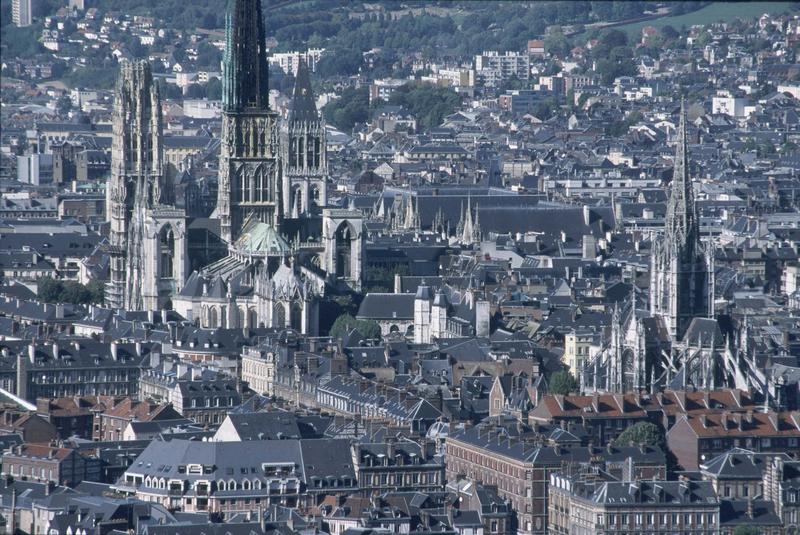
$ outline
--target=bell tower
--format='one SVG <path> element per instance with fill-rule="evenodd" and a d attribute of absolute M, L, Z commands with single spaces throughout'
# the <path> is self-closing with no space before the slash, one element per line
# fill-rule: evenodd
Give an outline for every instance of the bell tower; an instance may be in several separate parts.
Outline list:
<path fill-rule="evenodd" d="M 261 221 L 279 230 L 282 218 L 281 171 L 278 160 L 277 114 L 269 109 L 267 58 L 261 0 L 235 0 L 226 20 L 226 47 L 223 59 L 223 108 L 217 215 L 220 220 L 222 238 L 230 244 L 235 241 L 246 218 L 251 214 Z"/>

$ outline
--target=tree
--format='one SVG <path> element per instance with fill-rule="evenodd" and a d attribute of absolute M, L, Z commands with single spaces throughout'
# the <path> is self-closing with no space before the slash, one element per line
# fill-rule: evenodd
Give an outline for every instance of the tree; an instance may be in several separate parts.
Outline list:
<path fill-rule="evenodd" d="M 358 320 L 349 314 L 343 314 L 337 318 L 330 330 L 330 336 L 337 338 L 341 338 L 353 329 L 357 329 L 365 338 L 369 339 L 380 338 L 381 334 L 380 326 L 377 322 L 370 320 Z"/>
<path fill-rule="evenodd" d="M 64 281 L 56 280 L 50 277 L 43 277 L 38 284 L 38 296 L 42 301 L 52 303 L 60 303 L 85 304 L 99 303 L 103 302 L 104 288 L 102 281 L 93 281 L 86 285 L 73 281 Z"/>
<path fill-rule="evenodd" d="M 50 303 L 59 301 L 61 290 L 60 282 L 50 277 L 45 277 L 39 280 L 37 294 L 42 301 Z"/>
<path fill-rule="evenodd" d="M 617 77 L 624 76 L 634 76 L 639 72 L 631 57 L 625 57 L 626 52 L 622 50 L 631 51 L 625 47 L 618 47 L 609 52 L 609 58 L 597 60 L 595 69 L 605 85 L 610 85 Z"/>
<path fill-rule="evenodd" d="M 200 67 L 210 68 L 215 70 L 219 68 L 221 60 L 221 52 L 213 45 L 203 42 L 198 47 L 198 52 L 196 61 L 196 65 Z"/>
<path fill-rule="evenodd" d="M 564 35 L 560 27 L 552 28 L 550 32 L 545 38 L 544 43 L 545 50 L 550 54 L 557 56 L 563 57 L 568 55 L 571 49 L 570 43 Z"/>
<path fill-rule="evenodd" d="M 358 73 L 363 61 L 363 55 L 359 50 L 352 48 L 347 49 L 336 49 L 328 51 L 322 56 L 317 64 L 315 73 L 319 76 L 323 78 L 334 76 L 350 76 Z"/>
<path fill-rule="evenodd" d="M 563 370 L 565 371 L 560 371 L 553 374 L 550 381 L 549 388 L 550 392 L 554 394 L 567 395 L 578 390 L 579 386 L 577 381 L 569 371 Z"/>
<path fill-rule="evenodd" d="M 345 132 L 350 132 L 356 124 L 366 122 L 369 118 L 369 95 L 367 86 L 359 88 L 346 88 L 339 99 L 330 102 L 323 107 L 323 114 L 327 122 L 339 129 Z"/>
<path fill-rule="evenodd" d="M 735 528 L 732 535 L 760 535 L 761 531 L 757 527 L 749 525 L 740 525 Z"/>
<path fill-rule="evenodd" d="M 65 116 L 71 111 L 72 107 L 72 102 L 69 96 L 63 95 L 57 100 L 56 107 L 57 111 L 59 115 Z"/>
<path fill-rule="evenodd" d="M 175 84 L 171 83 L 164 82 L 160 82 L 160 90 L 162 98 L 167 99 L 183 99 L 183 93 L 181 88 Z"/>
<path fill-rule="evenodd" d="M 216 77 L 212 77 L 206 85 L 206 94 L 207 98 L 213 100 L 217 100 L 221 99 L 222 95 L 222 85 L 220 80 Z"/>
<path fill-rule="evenodd" d="M 104 301 L 104 297 L 105 283 L 100 280 L 91 280 L 86 286 L 86 287 L 90 294 L 92 303 L 101 303 Z"/>
<path fill-rule="evenodd" d="M 641 444 L 656 446 L 663 448 L 665 444 L 664 436 L 661 428 L 650 422 L 639 422 L 628 428 L 615 440 L 615 444 L 619 446 L 626 446 L 632 443 L 636 445 Z"/>
<path fill-rule="evenodd" d="M 461 97 L 450 88 L 436 86 L 432 84 L 424 83 L 418 84 L 412 83 L 401 86 L 389 98 L 389 104 L 402 106 L 410 111 L 417 119 L 419 125 L 426 129 L 440 125 L 446 116 L 452 114 L 461 103 Z"/>
<path fill-rule="evenodd" d="M 679 37 L 679 32 L 675 28 L 670 25 L 666 25 L 661 28 L 661 33 L 666 39 L 671 40 Z"/>
<path fill-rule="evenodd" d="M 204 86 L 197 84 L 191 84 L 187 87 L 186 96 L 188 98 L 206 98 L 206 90 Z"/>
<path fill-rule="evenodd" d="M 626 33 L 622 31 L 614 29 L 610 29 L 602 34 L 599 40 L 601 45 L 605 45 L 609 48 L 614 48 L 620 46 L 627 46 L 628 42 L 628 38 Z"/>

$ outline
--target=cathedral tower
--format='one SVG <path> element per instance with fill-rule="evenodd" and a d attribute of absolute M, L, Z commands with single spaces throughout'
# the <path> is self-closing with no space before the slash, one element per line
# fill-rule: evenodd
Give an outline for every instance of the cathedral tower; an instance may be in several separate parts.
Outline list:
<path fill-rule="evenodd" d="M 689 174 L 688 150 L 686 130 L 686 112 L 682 103 L 677 139 L 673 177 L 668 205 L 663 239 L 654 239 L 651 256 L 650 308 L 653 315 L 662 319 L 673 340 L 681 340 L 693 317 L 708 317 L 711 313 L 713 304 L 711 272 L 708 252 L 700 241 L 699 220 L 696 209 L 692 184 Z"/>
<path fill-rule="evenodd" d="M 293 218 L 309 214 L 315 209 L 327 205 L 327 189 L 326 185 L 327 171 L 325 126 L 317 110 L 312 90 L 308 69 L 305 61 L 301 59 L 298 67 L 293 95 L 292 107 L 283 132 L 284 198 L 283 199 L 286 215 Z"/>
<path fill-rule="evenodd" d="M 217 214 L 220 220 L 222 238 L 231 244 L 236 239 L 247 216 L 252 214 L 259 220 L 279 229 L 282 218 L 281 170 L 278 164 L 277 114 L 269 110 L 267 57 L 261 0 L 234 0 L 226 22 L 226 47 L 223 59 L 223 112 Z"/>
<path fill-rule="evenodd" d="M 107 186 L 107 219 L 110 223 L 110 280 L 106 289 L 106 304 L 117 309 L 125 306 L 125 291 L 128 284 L 126 254 L 133 244 L 129 244 L 133 217 L 136 206 L 159 201 L 169 195 L 163 177 L 162 122 L 160 94 L 157 87 L 153 82 L 150 66 L 146 61 L 123 62 L 116 86 L 113 119 L 112 163 L 111 174 Z"/>

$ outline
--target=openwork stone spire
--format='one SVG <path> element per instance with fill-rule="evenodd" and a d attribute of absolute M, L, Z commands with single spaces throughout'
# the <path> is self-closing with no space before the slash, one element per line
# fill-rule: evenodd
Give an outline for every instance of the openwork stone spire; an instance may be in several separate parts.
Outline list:
<path fill-rule="evenodd" d="M 712 314 L 713 300 L 713 272 L 711 268 L 711 259 L 700 242 L 699 223 L 689 171 L 686 111 L 682 102 L 676 145 L 673 179 L 667 209 L 664 240 L 654 239 L 651 255 L 650 309 L 653 315 L 662 319 L 673 340 L 681 340 L 692 320 L 697 317 L 707 317 Z"/>
<path fill-rule="evenodd" d="M 689 175 L 689 166 L 686 127 L 686 116 L 685 103 L 682 101 L 680 118 L 677 136 L 676 149 L 671 193 L 667 207 L 666 224 L 666 238 L 669 245 L 679 250 L 686 248 L 686 253 L 692 253 L 699 238 L 699 228 L 696 214 L 692 182 Z"/>
<path fill-rule="evenodd" d="M 266 40 L 260 0 L 233 0 L 233 6 L 226 18 L 226 47 L 223 59 L 223 108 L 228 111 L 242 111 L 248 108 L 268 109 L 268 78 Z"/>

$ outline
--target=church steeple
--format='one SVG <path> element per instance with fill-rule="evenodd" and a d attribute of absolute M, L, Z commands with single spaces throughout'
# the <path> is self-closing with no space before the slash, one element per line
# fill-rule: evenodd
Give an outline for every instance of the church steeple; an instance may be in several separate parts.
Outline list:
<path fill-rule="evenodd" d="M 233 5 L 226 18 L 226 47 L 223 59 L 223 108 L 227 111 L 242 111 L 247 108 L 268 109 L 268 76 L 266 40 L 260 0 L 233 0 Z"/>
<path fill-rule="evenodd" d="M 666 233 L 667 243 L 671 246 L 688 253 L 692 253 L 699 238 L 699 230 L 692 183 L 689 173 L 688 150 L 686 128 L 686 112 L 684 103 L 682 101 L 677 137 L 673 176 L 671 188 L 671 194 L 668 202 L 666 218 Z"/>
<path fill-rule="evenodd" d="M 664 324 L 674 340 L 681 340 L 694 317 L 707 317 L 712 313 L 713 297 L 713 279 L 712 262 L 700 242 L 699 219 L 696 209 L 692 183 L 689 173 L 688 147 L 686 130 L 687 126 L 685 106 L 682 102 L 676 142 L 673 178 L 667 209 L 664 240 L 654 239 L 651 253 L 650 309 L 652 314 L 664 320 Z"/>
<path fill-rule="evenodd" d="M 289 122 L 313 122 L 319 119 L 315 102 L 308 69 L 305 59 L 301 57 L 298 66 L 293 93 L 292 107 L 289 116 Z"/>
<path fill-rule="evenodd" d="M 297 69 L 291 109 L 283 128 L 284 204 L 298 208 L 293 217 L 304 217 L 316 211 L 327 204 L 327 166 L 325 125 L 317 110 L 312 89 L 309 70 L 305 59 L 301 57 Z"/>

